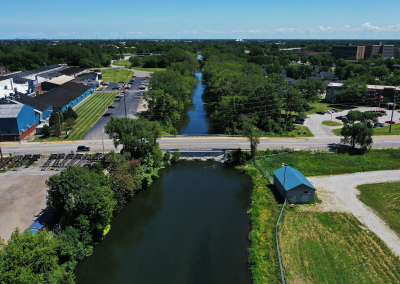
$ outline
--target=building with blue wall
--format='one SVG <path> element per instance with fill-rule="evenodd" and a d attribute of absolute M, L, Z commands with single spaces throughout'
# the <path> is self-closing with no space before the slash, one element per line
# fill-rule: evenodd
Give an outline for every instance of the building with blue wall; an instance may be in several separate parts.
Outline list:
<path fill-rule="evenodd" d="M 35 131 L 36 127 L 36 123 L 35 114 L 34 108 L 27 105 L 21 104 L 0 104 L 0 141 L 18 141 L 22 140 Z"/>

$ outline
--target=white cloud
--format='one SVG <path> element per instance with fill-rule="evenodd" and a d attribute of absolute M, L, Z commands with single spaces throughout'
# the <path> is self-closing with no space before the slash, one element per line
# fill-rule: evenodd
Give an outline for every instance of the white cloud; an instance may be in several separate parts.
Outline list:
<path fill-rule="evenodd" d="M 362 29 L 366 30 L 367 31 L 379 31 L 380 29 L 379 27 L 371 25 L 372 24 L 366 23 L 362 25 Z"/>

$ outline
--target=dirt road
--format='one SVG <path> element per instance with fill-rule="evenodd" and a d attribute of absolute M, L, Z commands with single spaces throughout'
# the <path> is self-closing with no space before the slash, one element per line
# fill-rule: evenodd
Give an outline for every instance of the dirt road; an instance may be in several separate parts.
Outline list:
<path fill-rule="evenodd" d="M 389 227 L 386 223 L 375 214 L 371 208 L 363 204 L 357 197 L 359 193 L 357 186 L 362 184 L 377 183 L 395 181 L 400 181 L 400 170 L 395 170 L 391 171 L 385 171 L 365 172 L 345 175 L 341 175 L 318 177 L 308 177 L 308 179 L 317 189 L 318 196 L 323 202 L 317 205 L 306 206 L 302 207 L 306 210 L 341 212 L 347 211 L 351 213 L 370 230 L 376 234 L 396 255 L 400 257 L 400 239 Z"/>
<path fill-rule="evenodd" d="M 47 190 L 45 182 L 48 177 L 59 172 L 51 171 L 40 171 L 41 167 L 35 166 L 27 169 L 23 168 L 18 171 L 11 171 L 0 174 L 0 237 L 7 242 L 15 228 L 18 227 L 22 231 L 29 227 L 36 219 L 34 216 L 41 212 L 42 209 L 46 208 L 46 200 Z"/>

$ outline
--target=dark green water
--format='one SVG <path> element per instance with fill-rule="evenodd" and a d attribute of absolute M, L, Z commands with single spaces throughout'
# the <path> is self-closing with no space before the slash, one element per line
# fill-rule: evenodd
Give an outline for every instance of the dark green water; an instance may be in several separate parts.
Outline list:
<path fill-rule="evenodd" d="M 247 211 L 250 207 L 252 187 L 251 178 L 230 167 L 214 162 L 180 162 L 158 172 L 160 176 L 147 191 L 140 192 L 111 223 L 111 230 L 104 240 L 94 248 L 94 254 L 77 265 L 76 272 L 77 284 L 90 283 L 189 284 L 237 283 L 244 284 L 251 283 L 251 274 L 246 261 L 249 244 L 248 237 L 250 229 Z"/>

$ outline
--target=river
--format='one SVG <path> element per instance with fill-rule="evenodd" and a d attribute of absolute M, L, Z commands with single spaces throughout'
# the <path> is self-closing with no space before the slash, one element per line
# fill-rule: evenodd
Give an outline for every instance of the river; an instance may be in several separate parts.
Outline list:
<path fill-rule="evenodd" d="M 198 283 L 212 284 L 229 283 L 251 284 L 251 273 L 246 262 L 249 245 L 248 236 L 250 230 L 248 210 L 251 204 L 252 182 L 250 177 L 230 167 L 214 162 L 198 162 L 182 161 L 159 171 L 160 177 L 154 181 L 149 190 L 138 193 L 131 202 L 127 204 L 121 213 L 112 219 L 110 232 L 102 242 L 95 246 L 93 254 L 78 264 L 75 272 L 78 284 L 103 283 L 177 284 Z"/>
<path fill-rule="evenodd" d="M 174 125 L 180 135 L 183 134 L 193 135 L 194 134 L 202 135 L 211 134 L 218 134 L 222 133 L 218 126 L 217 122 L 211 118 L 209 114 L 212 113 L 209 107 L 205 107 L 203 104 L 205 103 L 202 96 L 206 87 L 201 81 L 202 77 L 202 73 L 198 72 L 200 73 L 195 73 L 196 79 L 199 81 L 196 86 L 192 92 L 192 103 L 187 109 L 185 113 L 181 116 L 181 120 Z"/>

